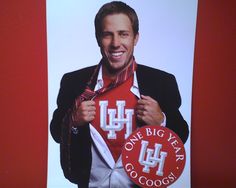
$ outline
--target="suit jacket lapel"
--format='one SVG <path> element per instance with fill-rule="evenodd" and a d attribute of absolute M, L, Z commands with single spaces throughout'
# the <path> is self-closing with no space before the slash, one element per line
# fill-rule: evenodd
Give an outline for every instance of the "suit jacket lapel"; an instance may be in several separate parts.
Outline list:
<path fill-rule="evenodd" d="M 138 84 L 139 88 L 140 94 L 145 95 L 150 95 L 151 88 L 151 84 L 149 79 L 148 81 L 147 78 L 145 74 L 146 73 L 141 72 L 143 71 L 143 69 L 141 65 L 138 65 L 136 72 Z"/>

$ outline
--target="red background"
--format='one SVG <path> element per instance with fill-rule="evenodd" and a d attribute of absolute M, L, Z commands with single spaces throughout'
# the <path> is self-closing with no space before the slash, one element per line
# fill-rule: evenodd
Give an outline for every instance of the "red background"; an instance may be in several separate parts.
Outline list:
<path fill-rule="evenodd" d="M 192 150 L 191 161 L 192 173 L 191 175 L 193 188 L 216 188 L 220 187 L 231 188 L 235 187 L 236 183 L 235 175 L 236 165 L 236 143 L 235 139 L 236 129 L 234 128 L 236 124 L 235 118 L 236 94 L 236 4 L 236 0 L 230 0 L 225 1 L 217 0 L 199 0 L 195 48 L 194 69 L 192 109 Z"/>
<path fill-rule="evenodd" d="M 1 124 L 0 137 L 0 187 L 5 188 L 21 187 L 28 188 L 46 188 L 47 168 L 47 138 L 48 134 L 47 105 L 47 56 L 46 33 L 46 5 L 45 0 L 0 0 L 0 7 L 0 101 L 0 120 Z M 192 188 L 201 188 L 234 187 L 234 181 L 236 165 L 235 139 L 234 118 L 236 102 L 236 78 L 235 74 L 236 52 L 236 1 L 204 0 L 199 0 L 195 51 L 194 66 L 192 113 Z"/>
<path fill-rule="evenodd" d="M 47 104 L 47 68 L 46 27 L 45 0 L 1 0 L 0 3 L 0 86 L 0 155 L 0 188 L 46 188 L 47 166 L 47 139 L 48 135 Z"/>

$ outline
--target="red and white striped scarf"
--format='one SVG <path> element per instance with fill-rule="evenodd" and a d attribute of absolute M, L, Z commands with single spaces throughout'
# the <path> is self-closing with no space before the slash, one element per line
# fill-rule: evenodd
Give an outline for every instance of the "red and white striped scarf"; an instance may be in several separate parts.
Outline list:
<path fill-rule="evenodd" d="M 124 82 L 131 76 L 132 76 L 137 67 L 137 65 L 134 59 L 133 57 L 133 59 L 129 66 L 128 66 L 118 74 L 114 80 L 107 86 L 100 89 L 96 91 L 93 90 L 91 86 L 92 86 L 92 83 L 95 83 L 96 75 L 98 75 L 98 72 L 101 67 L 103 63 L 103 60 L 101 60 L 101 61 L 96 68 L 91 78 L 87 84 L 87 85 L 84 92 L 76 99 L 76 107 L 78 107 L 82 101 L 90 100 L 101 94 L 106 92 L 118 86 Z"/>

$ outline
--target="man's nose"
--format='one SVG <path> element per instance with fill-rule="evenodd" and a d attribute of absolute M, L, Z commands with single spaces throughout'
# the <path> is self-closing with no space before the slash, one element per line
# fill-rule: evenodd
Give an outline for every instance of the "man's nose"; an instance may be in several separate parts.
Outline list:
<path fill-rule="evenodd" d="M 115 48 L 120 46 L 120 37 L 118 36 L 113 36 L 111 45 L 113 45 L 111 46 Z"/>

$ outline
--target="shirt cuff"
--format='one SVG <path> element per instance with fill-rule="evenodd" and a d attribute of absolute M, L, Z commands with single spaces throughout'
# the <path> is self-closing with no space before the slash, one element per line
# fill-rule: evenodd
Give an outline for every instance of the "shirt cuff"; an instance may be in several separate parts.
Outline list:
<path fill-rule="evenodd" d="M 78 134 L 78 128 L 73 126 L 71 128 L 71 132 L 76 135 Z"/>
<path fill-rule="evenodd" d="M 164 119 L 162 123 L 161 122 L 161 126 L 165 127 L 166 125 L 166 117 L 165 113 L 162 112 L 162 113 L 164 117 Z"/>

